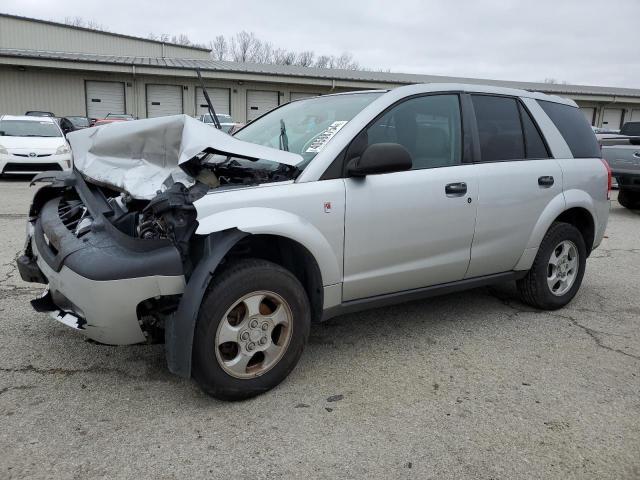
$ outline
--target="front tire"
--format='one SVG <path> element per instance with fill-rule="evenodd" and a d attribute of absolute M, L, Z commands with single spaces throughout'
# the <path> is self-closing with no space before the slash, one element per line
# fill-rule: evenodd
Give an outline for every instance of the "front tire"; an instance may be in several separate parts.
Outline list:
<path fill-rule="evenodd" d="M 525 277 L 517 281 L 517 286 L 523 302 L 540 309 L 551 310 L 562 308 L 572 300 L 580 287 L 585 270 L 587 253 L 584 240 L 579 230 L 571 224 L 560 222 L 556 222 L 550 227 L 542 241 L 537 255 L 531 268 Z"/>
<path fill-rule="evenodd" d="M 225 400 L 239 400 L 253 397 L 269 390 L 284 380 L 297 364 L 308 338 L 310 327 L 310 306 L 305 290 L 298 280 L 291 272 L 271 262 L 255 259 L 245 259 L 233 263 L 216 275 L 206 294 L 199 311 L 194 338 L 193 365 L 193 377 L 205 392 L 214 397 Z"/>

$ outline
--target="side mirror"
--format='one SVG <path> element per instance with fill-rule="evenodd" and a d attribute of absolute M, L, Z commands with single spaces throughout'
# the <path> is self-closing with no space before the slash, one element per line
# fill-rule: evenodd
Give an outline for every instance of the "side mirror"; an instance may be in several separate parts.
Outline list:
<path fill-rule="evenodd" d="M 365 149 L 361 156 L 353 159 L 348 165 L 347 172 L 349 176 L 362 177 L 373 174 L 379 174 L 396 172 L 410 170 L 412 167 L 412 162 L 411 155 L 405 147 L 396 143 L 378 143 L 369 146 Z"/>

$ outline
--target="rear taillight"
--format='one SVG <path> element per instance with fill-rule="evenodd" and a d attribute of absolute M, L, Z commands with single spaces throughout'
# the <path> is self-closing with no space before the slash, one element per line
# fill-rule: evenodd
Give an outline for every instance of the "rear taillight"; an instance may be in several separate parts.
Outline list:
<path fill-rule="evenodd" d="M 607 171 L 607 199 L 610 200 L 612 188 L 612 171 L 607 161 L 603 158 L 601 160 L 605 167 Z"/>

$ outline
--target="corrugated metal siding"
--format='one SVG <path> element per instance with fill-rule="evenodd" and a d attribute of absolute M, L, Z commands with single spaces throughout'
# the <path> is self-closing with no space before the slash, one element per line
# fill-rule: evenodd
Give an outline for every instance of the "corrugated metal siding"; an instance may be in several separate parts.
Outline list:
<path fill-rule="evenodd" d="M 57 115 L 85 115 L 84 81 L 81 76 L 71 73 L 67 74 L 63 73 L 24 71 L 2 68 L 0 72 L 0 113 L 21 115 L 30 110 L 52 111 Z"/>
<path fill-rule="evenodd" d="M 0 47 L 33 50 L 42 50 L 75 53 L 89 53 L 103 55 L 186 58 L 203 59 L 208 59 L 209 55 L 207 51 L 165 44 L 163 53 L 163 44 L 142 39 L 137 39 L 114 35 L 108 33 L 71 28 L 67 26 L 40 22 L 0 15 Z"/>
<path fill-rule="evenodd" d="M 21 72 L 18 68 L 0 66 L 0 114 L 12 114 L 21 115 L 30 110 L 40 110 L 51 111 L 60 116 L 78 115 L 82 116 L 86 115 L 85 80 L 113 81 L 126 83 L 126 93 L 127 113 L 133 109 L 132 89 L 129 87 L 131 78 L 120 75 L 110 75 L 105 73 L 77 72 L 68 72 L 53 70 L 45 70 L 27 69 Z"/>

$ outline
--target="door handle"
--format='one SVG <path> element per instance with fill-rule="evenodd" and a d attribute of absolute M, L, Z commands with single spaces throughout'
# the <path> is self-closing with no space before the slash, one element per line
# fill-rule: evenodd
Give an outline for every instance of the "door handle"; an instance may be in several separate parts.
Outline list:
<path fill-rule="evenodd" d="M 464 196 L 467 192 L 467 184 L 464 182 L 456 182 L 458 183 L 453 183 L 445 185 L 445 192 L 447 196 L 452 197 Z"/>
<path fill-rule="evenodd" d="M 538 178 L 538 185 L 546 188 L 551 187 L 554 183 L 554 177 L 552 176 L 542 176 Z"/>

